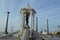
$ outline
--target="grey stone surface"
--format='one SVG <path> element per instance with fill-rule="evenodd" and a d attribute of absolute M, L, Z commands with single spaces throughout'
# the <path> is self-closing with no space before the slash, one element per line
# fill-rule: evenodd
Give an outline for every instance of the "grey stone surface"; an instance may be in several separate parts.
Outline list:
<path fill-rule="evenodd" d="M 15 37 L 7 37 L 3 38 L 0 38 L 0 40 L 21 40 L 19 38 Z"/>

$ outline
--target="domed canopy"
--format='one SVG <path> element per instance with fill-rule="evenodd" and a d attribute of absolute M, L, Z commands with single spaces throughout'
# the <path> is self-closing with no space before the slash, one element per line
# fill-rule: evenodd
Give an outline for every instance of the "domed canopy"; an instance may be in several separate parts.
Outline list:
<path fill-rule="evenodd" d="M 23 9 L 22 7 L 20 12 L 24 11 L 22 10 L 28 11 L 29 10 L 33 12 L 33 13 L 37 13 L 36 12 L 33 8 L 31 8 L 28 2 L 27 7 L 26 5 Z"/>

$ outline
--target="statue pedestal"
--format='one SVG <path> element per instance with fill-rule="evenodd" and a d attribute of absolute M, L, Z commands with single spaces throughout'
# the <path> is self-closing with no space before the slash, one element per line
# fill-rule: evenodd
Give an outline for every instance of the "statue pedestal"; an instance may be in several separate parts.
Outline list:
<path fill-rule="evenodd" d="M 28 40 L 30 35 L 30 27 L 25 27 L 24 26 L 23 31 L 21 35 L 23 35 L 19 38 L 22 40 Z"/>
<path fill-rule="evenodd" d="M 24 27 L 25 29 L 29 29 L 31 27 Z"/>
<path fill-rule="evenodd" d="M 26 24 L 24 28 L 31 28 L 27 25 Z"/>

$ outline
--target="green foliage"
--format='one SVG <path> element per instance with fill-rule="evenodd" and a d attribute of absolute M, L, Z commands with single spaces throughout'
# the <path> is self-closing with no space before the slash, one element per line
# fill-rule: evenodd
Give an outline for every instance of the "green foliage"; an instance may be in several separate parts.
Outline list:
<path fill-rule="evenodd" d="M 57 32 L 57 35 L 60 35 L 60 32 Z"/>

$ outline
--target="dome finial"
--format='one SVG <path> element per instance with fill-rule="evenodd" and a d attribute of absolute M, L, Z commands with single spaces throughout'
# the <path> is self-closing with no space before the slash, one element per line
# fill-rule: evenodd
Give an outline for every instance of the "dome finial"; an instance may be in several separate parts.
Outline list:
<path fill-rule="evenodd" d="M 27 7 L 31 6 L 29 4 L 29 0 L 27 0 Z"/>
<path fill-rule="evenodd" d="M 29 0 L 27 0 L 27 6 L 26 4 L 25 8 L 31 9 L 29 2 Z"/>

